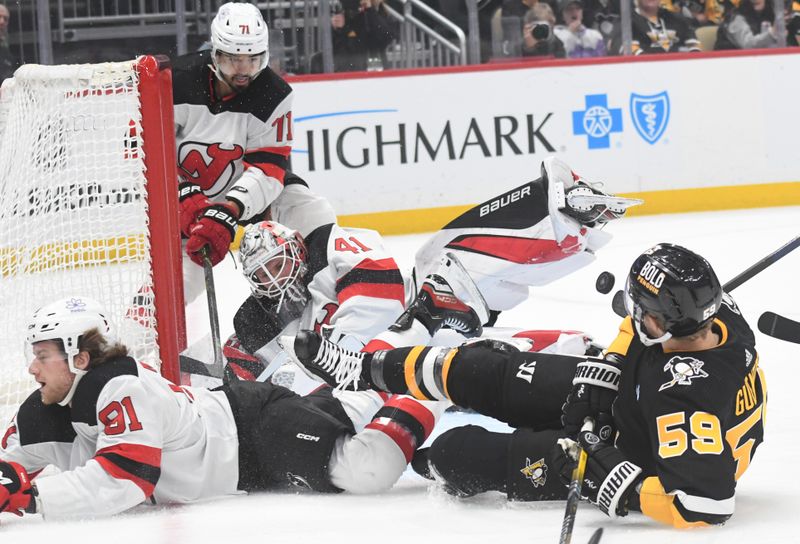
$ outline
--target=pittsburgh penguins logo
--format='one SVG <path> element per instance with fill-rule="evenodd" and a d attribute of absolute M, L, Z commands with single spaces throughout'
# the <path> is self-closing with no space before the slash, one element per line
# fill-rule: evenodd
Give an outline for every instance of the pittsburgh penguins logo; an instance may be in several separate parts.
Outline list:
<path fill-rule="evenodd" d="M 707 377 L 708 373 L 701 369 L 705 363 L 693 357 L 674 356 L 665 365 L 663 370 L 671 373 L 672 379 L 660 386 L 659 391 L 673 387 L 675 385 L 691 385 L 694 379 Z"/>
<path fill-rule="evenodd" d="M 187 141 L 182 143 L 178 151 L 178 159 L 180 167 L 191 176 L 192 181 L 198 185 L 208 197 L 214 197 L 225 189 L 233 179 L 236 172 L 236 161 L 243 157 L 244 151 L 242 147 L 234 143 L 230 149 L 225 148 L 219 143 L 208 144 L 204 143 Z"/>
<path fill-rule="evenodd" d="M 521 469 L 520 472 L 533 483 L 534 487 L 539 487 L 545 485 L 547 477 L 547 472 L 548 468 L 544 461 L 544 457 L 533 463 L 526 456 L 526 466 Z"/>

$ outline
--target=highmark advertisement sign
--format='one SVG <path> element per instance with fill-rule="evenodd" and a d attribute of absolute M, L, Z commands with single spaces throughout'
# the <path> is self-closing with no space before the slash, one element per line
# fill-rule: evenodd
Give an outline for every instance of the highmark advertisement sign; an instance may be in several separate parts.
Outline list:
<path fill-rule="evenodd" d="M 341 215 L 472 205 L 538 176 L 542 158 L 554 154 L 590 180 L 603 180 L 610 191 L 627 193 L 799 181 L 798 162 L 778 159 L 794 156 L 793 119 L 800 119 L 800 104 L 792 98 L 793 74 L 800 73 L 800 55 L 786 53 L 760 56 L 702 57 L 654 61 L 520 67 L 448 73 L 437 73 L 315 81 L 295 81 L 292 167 L 318 192 L 328 197 Z"/>

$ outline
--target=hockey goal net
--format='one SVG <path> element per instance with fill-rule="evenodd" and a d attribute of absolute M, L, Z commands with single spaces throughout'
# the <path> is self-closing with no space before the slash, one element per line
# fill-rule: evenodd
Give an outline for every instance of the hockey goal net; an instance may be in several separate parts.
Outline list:
<path fill-rule="evenodd" d="M 61 298 L 82 294 L 102 302 L 111 315 L 114 333 L 141 361 L 160 366 L 162 374 L 178 382 L 178 352 L 185 346 L 179 234 L 176 197 L 174 136 L 170 71 L 166 63 L 151 56 L 134 61 L 93 65 L 48 66 L 24 65 L 0 89 L 0 350 L 0 427 L 4 426 L 17 407 L 37 386 L 29 375 L 24 346 L 27 319 L 36 308 Z"/>

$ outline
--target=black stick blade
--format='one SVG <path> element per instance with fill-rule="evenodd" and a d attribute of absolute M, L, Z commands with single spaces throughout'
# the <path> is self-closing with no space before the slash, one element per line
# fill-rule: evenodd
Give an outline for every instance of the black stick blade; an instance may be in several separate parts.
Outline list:
<path fill-rule="evenodd" d="M 603 528 L 601 527 L 596 530 L 593 534 L 588 542 L 588 544 L 598 544 L 602 536 L 603 532 Z"/>
<path fill-rule="evenodd" d="M 758 321 L 758 328 L 760 332 L 769 336 L 788 342 L 800 344 L 800 323 L 787 318 L 772 312 L 764 312 L 760 317 Z"/>
<path fill-rule="evenodd" d="M 618 290 L 614 295 L 612 301 L 612 309 L 617 316 L 624 318 L 628 316 L 627 311 L 625 306 L 624 297 L 624 290 Z"/>

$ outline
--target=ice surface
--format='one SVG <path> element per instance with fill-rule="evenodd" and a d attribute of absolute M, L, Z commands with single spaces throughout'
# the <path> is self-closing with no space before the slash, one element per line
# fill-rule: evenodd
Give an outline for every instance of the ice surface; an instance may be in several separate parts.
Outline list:
<path fill-rule="evenodd" d="M 497 493 L 461 500 L 449 497 L 409 471 L 390 492 L 377 496 L 326 496 L 307 494 L 261 494 L 188 506 L 145 508 L 113 519 L 68 523 L 46 523 L 38 516 L 15 517 L 6 513 L 0 516 L 0 541 L 5 543 L 57 542 L 61 544 L 84 544 L 97 542 L 148 544 L 275 543 L 313 542 L 324 544 L 363 542 L 505 543 L 558 541 L 564 503 L 509 503 Z M 498 325 L 581 329 L 605 343 L 613 338 L 619 321 L 610 310 L 611 295 L 601 295 L 594 290 L 595 277 L 604 269 L 614 273 L 620 289 L 630 262 L 645 248 L 662 241 L 683 244 L 708 258 L 724 282 L 800 233 L 800 207 L 783 208 L 630 218 L 607 227 L 615 236 L 593 265 L 546 287 L 537 288 L 528 302 L 501 315 Z M 796 418 L 800 378 L 800 346 L 771 339 L 757 332 L 757 345 L 769 388 L 766 439 L 738 486 L 735 516 L 722 528 L 680 531 L 661 526 L 636 513 L 614 523 L 589 504 L 580 505 L 572 542 L 585 543 L 597 526 L 606 528 L 602 543 L 680 543 L 800 542 L 795 516 L 800 510 L 796 459 L 800 449 L 800 430 Z M 800 249 L 734 291 L 734 296 L 753 327 L 762 311 L 771 310 L 800 321 Z M 248 292 L 230 258 L 215 270 L 224 338 L 230 333 L 233 314 Z M 403 268 L 411 267 L 414 252 L 426 236 L 388 237 L 387 244 Z M 448 414 L 442 424 L 449 427 L 479 420 L 479 416 Z M 201 323 L 205 316 L 203 303 L 190 308 L 190 318 Z M 490 421 L 495 429 L 503 426 Z"/>

